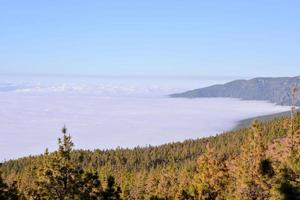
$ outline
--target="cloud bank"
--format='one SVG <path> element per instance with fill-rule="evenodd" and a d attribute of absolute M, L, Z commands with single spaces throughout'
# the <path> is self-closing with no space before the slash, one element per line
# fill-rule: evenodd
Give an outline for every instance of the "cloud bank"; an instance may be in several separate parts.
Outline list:
<path fill-rule="evenodd" d="M 203 137 L 229 130 L 234 127 L 239 120 L 265 114 L 270 114 L 287 110 L 289 108 L 274 105 L 266 102 L 246 101 L 225 98 L 183 99 L 178 98 L 174 99 L 161 95 L 178 89 L 175 84 L 169 86 L 165 81 L 158 82 L 152 79 L 152 85 L 157 85 L 156 89 L 151 89 L 147 83 L 134 86 L 132 84 L 122 85 L 122 90 L 118 87 L 122 84 L 111 83 L 109 88 L 91 83 L 85 83 L 85 88 L 82 89 L 82 83 L 77 83 L 35 84 L 24 84 L 19 87 L 14 86 L 0 92 L 0 160 L 15 158 L 26 155 L 42 153 L 47 146 L 51 150 L 56 149 L 56 142 L 60 134 L 60 130 L 65 123 L 73 137 L 76 148 L 93 149 L 98 148 L 103 149 L 121 147 L 129 147 L 149 145 L 156 145 L 193 138 Z M 80 88 L 80 90 L 70 90 L 70 86 Z M 57 91 L 57 87 L 64 88 Z"/>

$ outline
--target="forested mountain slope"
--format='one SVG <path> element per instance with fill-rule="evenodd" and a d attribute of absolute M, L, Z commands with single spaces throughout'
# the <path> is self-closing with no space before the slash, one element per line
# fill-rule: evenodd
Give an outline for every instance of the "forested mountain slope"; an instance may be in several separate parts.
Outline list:
<path fill-rule="evenodd" d="M 280 199 L 299 198 L 300 182 L 300 114 L 294 114 L 292 119 L 287 117 L 279 118 L 263 123 L 255 122 L 251 127 L 221 134 L 214 137 L 162 145 L 157 147 L 138 147 L 133 149 L 99 150 L 92 151 L 80 150 L 73 150 L 71 139 L 66 133 L 65 128 L 63 137 L 59 142 L 59 147 L 58 151 L 37 156 L 33 156 L 5 162 L 1 167 L 2 175 L 6 184 L 6 192 L 9 187 L 13 194 L 17 193 L 25 199 L 42 199 L 43 195 L 53 196 L 57 191 L 51 188 L 62 188 L 60 180 L 71 180 L 66 190 L 59 190 L 62 196 L 77 199 L 108 199 L 109 194 L 114 199 L 250 199 Z M 67 176 L 66 171 L 72 174 Z"/>
<path fill-rule="evenodd" d="M 294 85 L 300 87 L 300 76 L 295 77 L 291 77 L 271 78 L 256 78 L 249 80 L 238 80 L 234 81 L 221 85 L 215 85 L 208 87 L 193 90 L 182 93 L 174 94 L 170 95 L 172 97 L 197 98 L 202 97 L 222 97 L 239 98 L 245 100 L 260 100 L 269 101 L 281 105 L 291 105 L 291 99 L 289 91 L 291 91 L 291 87 Z M 300 107 L 300 94 L 298 94 L 298 100 L 295 104 Z"/>
<path fill-rule="evenodd" d="M 246 128 L 250 127 L 253 121 L 256 120 L 263 122 L 267 122 L 272 120 L 276 118 L 285 117 L 289 117 L 291 115 L 290 111 L 284 111 L 286 112 L 275 113 L 277 114 L 264 115 L 256 117 L 254 117 L 246 119 L 240 121 L 234 129 L 237 130 L 242 128 Z M 297 111 L 299 112 L 300 110 L 298 109 Z"/>

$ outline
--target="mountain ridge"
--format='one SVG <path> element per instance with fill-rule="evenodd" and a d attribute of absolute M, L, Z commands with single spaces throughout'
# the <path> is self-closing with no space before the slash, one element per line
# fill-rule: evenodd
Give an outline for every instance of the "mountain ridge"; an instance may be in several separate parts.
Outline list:
<path fill-rule="evenodd" d="M 239 98 L 243 100 L 257 100 L 268 101 L 280 105 L 284 105 L 286 106 L 291 105 L 291 101 L 290 92 L 293 85 L 295 85 L 300 89 L 300 76 L 296 76 L 294 77 L 259 77 L 247 80 L 243 79 L 236 80 L 223 84 L 212 85 L 212 86 L 187 91 L 182 93 L 178 93 L 169 95 L 170 97 L 177 98 L 179 97 L 184 98 L 193 98 L 214 97 L 218 97 Z M 298 92 L 297 98 L 296 105 L 300 107 L 300 95 Z"/>

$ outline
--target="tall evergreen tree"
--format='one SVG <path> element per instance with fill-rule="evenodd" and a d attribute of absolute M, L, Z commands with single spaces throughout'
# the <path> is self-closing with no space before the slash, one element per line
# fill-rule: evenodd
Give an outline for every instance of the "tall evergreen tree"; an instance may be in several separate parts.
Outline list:
<path fill-rule="evenodd" d="M 291 107 L 290 128 L 288 132 L 288 141 L 289 155 L 283 164 L 281 171 L 281 175 L 279 179 L 281 183 L 279 190 L 283 195 L 284 199 L 300 199 L 300 122 L 297 116 L 298 115 L 295 104 L 297 100 L 296 98 L 298 90 L 298 86 L 293 86 L 291 92 L 292 105 Z"/>
<path fill-rule="evenodd" d="M 297 149 L 294 148 L 298 148 L 296 147 L 300 145 L 300 126 L 299 121 L 296 116 L 297 116 L 297 112 L 296 107 L 298 87 L 296 85 L 292 87 L 291 94 L 291 112 L 290 123 L 290 127 L 288 133 L 288 142 L 291 156 L 296 153 L 297 153 Z"/>
<path fill-rule="evenodd" d="M 206 152 L 198 158 L 198 166 L 196 178 L 195 183 L 196 181 L 196 186 L 198 190 L 199 198 L 205 200 L 226 199 L 225 192 L 226 194 L 228 183 L 229 177 L 227 165 L 226 160 L 220 160 L 215 157 L 214 150 L 209 143 L 206 148 Z"/>
<path fill-rule="evenodd" d="M 44 160 L 43 165 L 38 174 L 38 180 L 36 184 L 37 189 L 32 192 L 32 196 L 36 199 L 55 200 L 62 200 L 87 199 L 96 199 L 99 194 L 100 196 L 100 183 L 97 174 L 85 173 L 80 165 L 73 163 L 71 159 L 71 153 L 73 150 L 73 143 L 70 135 L 67 135 L 67 129 L 64 127 L 62 130 L 63 137 L 58 139 L 58 143 L 59 147 L 57 151 L 49 155 L 47 151 L 44 156 Z"/>
<path fill-rule="evenodd" d="M 237 182 L 236 199 L 247 199 L 252 200 L 263 199 L 267 199 L 270 197 L 271 183 L 269 183 L 269 176 L 273 176 L 272 171 L 273 171 L 272 166 L 267 158 L 265 153 L 266 149 L 263 143 L 262 138 L 262 128 L 258 121 L 255 120 L 252 125 L 252 134 L 248 135 L 250 136 L 243 146 L 242 151 L 240 157 L 236 160 L 237 166 L 236 165 L 237 170 L 236 177 Z"/>
<path fill-rule="evenodd" d="M 15 182 L 10 186 L 6 184 L 2 178 L 2 173 L 0 170 L 0 200 L 18 200 L 20 196 L 19 197 L 18 191 L 16 186 L 16 182 Z"/>
<path fill-rule="evenodd" d="M 107 185 L 105 189 L 102 193 L 102 195 L 100 199 L 103 200 L 121 200 L 121 188 L 116 186 L 114 177 L 113 176 L 109 176 L 107 179 Z"/>
<path fill-rule="evenodd" d="M 177 198 L 179 200 L 196 200 L 196 197 L 195 197 L 187 192 L 186 190 L 182 190 L 179 194 Z"/>

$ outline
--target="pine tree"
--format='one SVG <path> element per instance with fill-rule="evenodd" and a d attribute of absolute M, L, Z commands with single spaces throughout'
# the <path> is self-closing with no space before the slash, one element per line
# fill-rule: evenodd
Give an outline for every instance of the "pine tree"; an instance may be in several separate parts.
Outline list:
<path fill-rule="evenodd" d="M 281 175 L 279 179 L 281 183 L 279 190 L 283 195 L 284 199 L 300 199 L 300 126 L 299 121 L 297 116 L 298 114 L 295 105 L 297 101 L 296 96 L 297 96 L 298 88 L 297 86 L 293 86 L 291 92 L 292 105 L 291 108 L 290 127 L 288 133 L 288 141 L 289 155 L 286 159 L 281 169 Z"/>
<path fill-rule="evenodd" d="M 281 170 L 280 183 L 279 190 L 283 196 L 283 199 L 289 200 L 290 199 L 300 199 L 300 161 L 299 157 L 297 158 L 293 158 L 289 157 L 285 165 Z"/>
<path fill-rule="evenodd" d="M 297 116 L 296 104 L 297 100 L 296 98 L 298 90 L 298 86 L 294 85 L 291 90 L 291 104 L 292 102 L 291 108 L 290 127 L 288 133 L 288 143 L 290 151 L 291 156 L 293 156 L 293 154 L 297 153 L 297 146 L 299 146 L 300 144 L 300 132 L 299 121 L 298 121 L 296 116 Z"/>
<path fill-rule="evenodd" d="M 266 158 L 266 154 L 265 153 L 266 149 L 263 143 L 262 138 L 262 128 L 258 121 L 255 120 L 252 125 L 252 133 L 248 139 L 242 147 L 242 151 L 240 157 L 236 161 L 236 166 L 237 170 L 236 177 L 237 182 L 236 187 L 236 199 L 247 199 L 251 200 L 264 199 L 268 199 L 270 196 L 271 184 L 268 180 L 274 175 L 274 171 L 270 160 Z"/>
<path fill-rule="evenodd" d="M 79 187 L 79 195 L 77 196 L 81 197 L 78 199 L 91 200 L 96 200 L 100 198 L 102 194 L 100 193 L 103 191 L 102 188 L 101 183 L 99 179 L 99 177 L 97 173 L 89 172 L 84 172 L 82 179 L 78 185 Z"/>
<path fill-rule="evenodd" d="M 182 190 L 178 196 L 178 198 L 176 199 L 181 200 L 196 200 L 196 199 L 193 195 L 189 194 L 186 190 Z"/>
<path fill-rule="evenodd" d="M 196 178 L 196 185 L 200 199 L 207 200 L 226 199 L 225 194 L 227 190 L 228 181 L 229 177 L 227 165 L 226 160 L 222 159 L 223 160 L 218 160 L 214 154 L 213 147 L 212 149 L 209 143 L 206 148 L 206 152 L 198 158 L 198 166 Z"/>
<path fill-rule="evenodd" d="M 59 149 L 49 156 L 47 149 L 44 155 L 44 160 L 43 165 L 39 172 L 38 180 L 36 184 L 37 189 L 32 192 L 32 196 L 36 199 L 67 200 L 82 199 L 84 196 L 84 199 L 96 199 L 97 196 L 100 195 L 100 191 L 101 186 L 97 174 L 88 173 L 84 173 L 83 169 L 78 165 L 74 164 L 71 159 L 71 153 L 73 150 L 73 143 L 70 135 L 67 135 L 67 130 L 65 127 L 62 129 L 63 137 L 58 139 Z"/>
<path fill-rule="evenodd" d="M 0 200 L 18 200 L 20 196 L 19 197 L 18 191 L 16 186 L 16 182 L 15 182 L 11 185 L 10 186 L 6 184 L 2 178 L 2 173 L 0 170 Z"/>
<path fill-rule="evenodd" d="M 107 179 L 107 184 L 106 188 L 102 193 L 102 195 L 100 199 L 103 200 L 121 200 L 121 189 L 120 187 L 116 187 L 115 182 L 115 180 L 113 176 L 109 176 Z"/>

